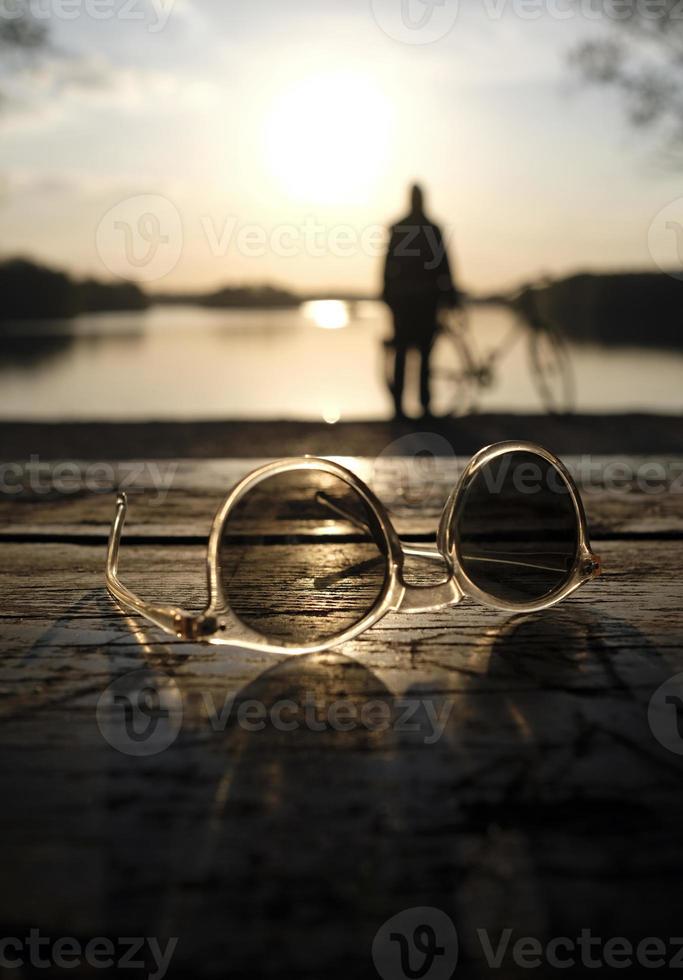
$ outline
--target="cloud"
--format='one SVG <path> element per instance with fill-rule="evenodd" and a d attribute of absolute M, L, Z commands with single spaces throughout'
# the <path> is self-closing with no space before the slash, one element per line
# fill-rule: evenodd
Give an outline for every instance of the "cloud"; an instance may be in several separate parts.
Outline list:
<path fill-rule="evenodd" d="M 37 67 L 18 72 L 0 83 L 3 96 L 1 124 L 4 138 L 13 131 L 52 126 L 70 119 L 83 121 L 84 113 L 106 111 L 117 112 L 125 115 L 148 114 L 154 118 L 183 109 L 205 109 L 219 97 L 219 89 L 214 83 L 198 78 L 186 79 L 183 75 L 169 71 L 127 66 L 116 66 L 100 55 L 84 57 L 52 57 Z"/>

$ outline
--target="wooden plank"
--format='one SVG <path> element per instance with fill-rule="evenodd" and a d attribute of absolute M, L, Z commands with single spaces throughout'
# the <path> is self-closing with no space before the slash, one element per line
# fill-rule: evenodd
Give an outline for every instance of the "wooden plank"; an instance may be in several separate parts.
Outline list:
<path fill-rule="evenodd" d="M 512 928 L 517 936 L 579 935 L 584 927 L 604 936 L 676 935 L 678 881 L 683 866 L 680 821 L 683 811 L 682 759 L 659 745 L 648 724 L 648 699 L 662 682 L 683 669 L 683 615 L 680 600 L 678 543 L 604 542 L 606 575 L 548 614 L 514 619 L 470 602 L 437 615 L 392 616 L 341 650 L 317 657 L 285 658 L 238 650 L 229 652 L 176 641 L 118 612 L 102 585 L 103 547 L 56 543 L 4 544 L 0 556 L 3 608 L 0 635 L 0 772 L 4 789 L 0 820 L 0 920 L 8 936 L 37 926 L 44 935 L 180 937 L 170 976 L 248 975 L 256 962 L 261 976 L 291 964 L 302 976 L 370 973 L 372 937 L 385 920 L 404 909 L 422 905 L 441 907 L 457 922 L 464 962 L 479 975 L 476 930 Z M 200 608 L 204 592 L 202 548 L 130 544 L 122 554 L 121 570 L 131 586 L 154 599 Z M 156 753 L 138 756 L 108 689 L 134 703 L 143 689 L 155 691 L 163 709 L 149 745 Z M 264 592 L 278 587 L 264 567 Z"/>
<path fill-rule="evenodd" d="M 680 598 L 678 543 L 604 542 L 605 576 L 547 614 L 515 619 L 469 602 L 438 615 L 392 616 L 341 650 L 317 657 L 287 658 L 204 647 L 173 640 L 122 615 L 103 592 L 103 547 L 53 543 L 5 543 L 0 553 L 3 605 L 0 632 L 0 772 L 4 789 L 0 820 L 0 857 L 3 869 L 0 916 L 6 936 L 31 926 L 56 935 L 113 935 L 180 936 L 174 968 L 196 976 L 247 975 L 257 962 L 262 976 L 292 963 L 301 975 L 336 973 L 340 963 L 356 977 L 371 972 L 371 939 L 384 920 L 406 908 L 434 904 L 456 920 L 465 962 L 478 969 L 475 929 L 513 928 L 516 936 L 579 935 L 581 927 L 608 936 L 676 935 L 678 883 L 683 866 L 680 820 L 683 813 L 682 759 L 658 744 L 647 722 L 649 696 L 664 680 L 683 669 L 683 615 Z M 154 599 L 200 608 L 204 592 L 202 548 L 132 544 L 122 552 L 121 570 L 130 585 Z M 130 698 L 151 685 L 169 713 L 159 724 L 155 755 L 134 755 L 106 689 L 119 680 Z M 248 702 L 266 715 L 262 729 L 237 712 Z"/>
<path fill-rule="evenodd" d="M 30 666 L 45 661 L 44 655 L 26 660 L 27 633 L 31 643 L 56 622 L 60 624 L 57 641 L 41 642 L 46 652 L 73 644 L 107 643 L 129 651 L 137 646 L 128 619 L 108 597 L 104 586 L 104 553 L 103 548 L 68 544 L 4 544 L 0 556 L 0 576 L 3 597 L 1 678 L 4 686 L 22 680 L 23 674 L 9 676 L 18 662 Z M 683 620 L 677 571 L 681 545 L 674 542 L 634 542 L 605 542 L 602 549 L 605 573 L 547 615 L 554 618 L 560 609 L 573 613 L 584 609 L 598 621 L 603 613 L 607 624 L 604 640 L 614 633 L 610 620 L 617 616 L 641 634 L 642 654 L 656 648 L 670 657 L 683 655 L 680 643 Z M 387 616 L 380 624 L 342 650 L 350 655 L 383 651 L 381 660 L 396 664 L 395 640 L 407 656 L 416 637 L 455 652 L 470 647 L 479 630 L 487 633 L 511 622 L 510 616 L 467 600 L 456 608 L 436 613 Z M 127 585 L 150 599 L 200 611 L 206 598 L 204 552 L 200 546 L 129 545 L 121 552 L 121 574 Z M 157 639 L 191 663 L 198 654 L 212 662 L 228 659 L 233 666 L 244 661 L 260 670 L 283 659 L 240 650 L 237 655 L 157 635 Z M 434 574 L 422 562 L 416 562 L 408 569 L 412 581 L 426 583 Z M 278 588 L 277 576 L 263 566 L 264 593 Z M 76 674 L 88 674 L 79 663 L 72 664 Z M 596 621 L 599 636 L 604 631 Z M 336 552 L 342 546 L 329 545 Z"/>
<path fill-rule="evenodd" d="M 229 488 L 262 460 L 185 460 L 47 464 L 32 473 L 25 470 L 5 471 L 5 492 L 0 493 L 0 540 L 22 536 L 106 538 L 112 517 L 114 488 L 124 486 L 130 495 L 130 512 L 126 527 L 127 537 L 152 538 L 201 539 L 207 535 L 211 520 Z M 678 535 L 683 533 L 683 457 L 568 457 L 565 461 L 579 483 L 594 537 L 626 535 Z M 372 486 L 388 508 L 401 535 L 433 536 L 442 507 L 468 459 L 419 460 L 403 458 L 357 458 L 340 459 Z M 22 492 L 7 492 L 19 485 Z"/>

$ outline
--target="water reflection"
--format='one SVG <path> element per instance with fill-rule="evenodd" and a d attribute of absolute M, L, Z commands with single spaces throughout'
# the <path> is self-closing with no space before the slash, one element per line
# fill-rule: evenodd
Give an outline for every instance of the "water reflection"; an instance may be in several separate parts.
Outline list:
<path fill-rule="evenodd" d="M 55 358 L 68 354 L 76 344 L 85 352 L 103 345 L 109 348 L 113 344 L 124 345 L 127 349 L 142 338 L 142 326 L 131 321 L 135 314 L 116 315 L 103 314 L 64 319 L 31 321 L 0 321 L 0 372 L 11 370 L 20 370 L 24 379 L 45 362 L 49 362 L 52 369 Z"/>
<path fill-rule="evenodd" d="M 341 413 L 337 407 L 329 407 L 324 409 L 322 416 L 323 420 L 330 425 L 333 425 L 340 421 L 341 417 Z"/>
<path fill-rule="evenodd" d="M 340 329 L 349 325 L 349 316 L 347 304 L 338 300 L 320 300 L 318 301 L 310 301 L 303 304 L 302 311 L 305 318 L 310 320 L 318 327 L 324 329 Z"/>
<path fill-rule="evenodd" d="M 16 371 L 28 372 L 43 362 L 50 361 L 68 351 L 74 339 L 73 335 L 65 332 L 49 332 L 40 335 L 22 334 L 12 329 L 8 329 L 6 325 L 0 324 L 0 371 L 9 367 Z"/>
<path fill-rule="evenodd" d="M 378 302 L 346 303 L 339 300 L 317 300 L 294 310 L 226 310 L 160 305 L 143 312 L 92 315 L 64 323 L 22 324 L 11 342 L 0 341 L 0 418 L 30 420 L 57 416 L 64 419 L 281 418 L 334 421 L 390 417 L 392 407 L 383 376 L 382 342 L 390 333 L 386 310 Z M 578 383 L 577 410 L 585 412 L 636 409 L 679 412 L 683 353 L 599 348 L 573 345 L 571 355 Z M 539 412 L 542 404 L 530 380 L 524 345 L 519 345 L 507 357 L 497 385 L 482 397 L 480 411 Z M 471 328 L 479 350 L 491 349 L 510 328 L 510 312 L 502 307 L 479 305 L 472 309 Z M 446 393 L 434 391 L 434 412 L 445 411 Z M 169 380 L 182 376 L 184 382 L 169 393 Z M 419 412 L 417 399 L 405 407 L 411 415 Z"/>

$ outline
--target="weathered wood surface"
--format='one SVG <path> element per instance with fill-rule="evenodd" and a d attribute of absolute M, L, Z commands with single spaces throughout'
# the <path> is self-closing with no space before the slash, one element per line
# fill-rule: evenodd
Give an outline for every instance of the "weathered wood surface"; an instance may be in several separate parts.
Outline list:
<path fill-rule="evenodd" d="M 104 528 L 111 502 L 102 498 L 3 505 L 18 536 L 37 527 L 70 536 L 81 524 L 98 532 L 88 541 L 5 540 L 0 547 L 0 771 L 4 793 L 0 816 L 0 925 L 5 936 L 25 935 L 32 926 L 51 936 L 179 936 L 170 975 L 201 977 L 371 977 L 373 936 L 385 920 L 404 909 L 427 905 L 444 909 L 456 923 L 462 946 L 457 976 L 525 976 L 508 961 L 493 974 L 483 962 L 475 931 L 486 927 L 495 941 L 503 928 L 542 940 L 590 931 L 606 939 L 680 936 L 679 882 L 683 867 L 683 757 L 660 745 L 647 718 L 650 698 L 663 682 L 683 671 L 683 612 L 677 499 L 669 492 L 653 507 L 631 494 L 620 497 L 621 516 L 599 545 L 606 573 L 557 609 L 534 616 L 512 618 L 468 601 L 439 615 L 389 616 L 365 635 L 330 654 L 292 659 L 177 642 L 119 612 L 103 590 Z M 243 465 L 188 466 L 186 484 L 169 492 L 176 514 L 168 540 L 141 544 L 132 533 L 122 547 L 121 572 L 129 585 L 150 598 L 200 609 L 205 596 L 204 547 L 177 539 L 185 503 L 192 532 L 201 535 L 222 493 L 224 475 Z M 157 754 L 136 755 L 108 692 L 112 684 L 132 700 L 144 689 L 156 690 L 163 709 L 150 744 Z M 264 588 L 278 590 L 277 578 L 264 567 Z M 248 712 L 264 712 L 263 727 Z"/>
<path fill-rule="evenodd" d="M 125 530 L 127 537 L 197 539 L 206 537 L 213 516 L 231 486 L 266 460 L 192 460 L 44 464 L 32 468 L 17 462 L 15 470 L 5 472 L 5 485 L 0 490 L 0 539 L 32 535 L 106 538 L 112 518 L 115 489 L 124 487 L 131 502 Z M 661 536 L 683 533 L 683 457 L 618 456 L 565 457 L 564 461 L 580 487 L 594 536 L 646 534 Z M 402 534 L 422 536 L 434 535 L 442 506 L 470 458 L 447 460 L 340 458 L 375 490 Z"/>

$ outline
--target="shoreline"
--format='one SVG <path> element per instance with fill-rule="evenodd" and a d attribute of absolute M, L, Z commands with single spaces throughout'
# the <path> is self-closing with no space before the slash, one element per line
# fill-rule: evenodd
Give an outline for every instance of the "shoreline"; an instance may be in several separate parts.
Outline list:
<path fill-rule="evenodd" d="M 333 425 L 322 422 L 277 420 L 267 421 L 238 420 L 75 422 L 1 422 L 0 460 L 25 460 L 34 455 L 46 459 L 119 460 L 137 458 L 167 459 L 178 458 L 271 457 L 303 455 L 345 455 L 374 456 L 387 450 L 395 441 L 421 432 L 441 436 L 443 455 L 473 453 L 487 444 L 508 440 L 535 441 L 560 454 L 646 454 L 680 453 L 683 445 L 683 415 L 632 413 L 557 416 L 502 413 L 427 420 L 339 422 Z M 391 449 L 394 455 L 411 454 L 416 450 L 400 445 Z M 441 454 L 438 444 L 433 451 Z"/>

